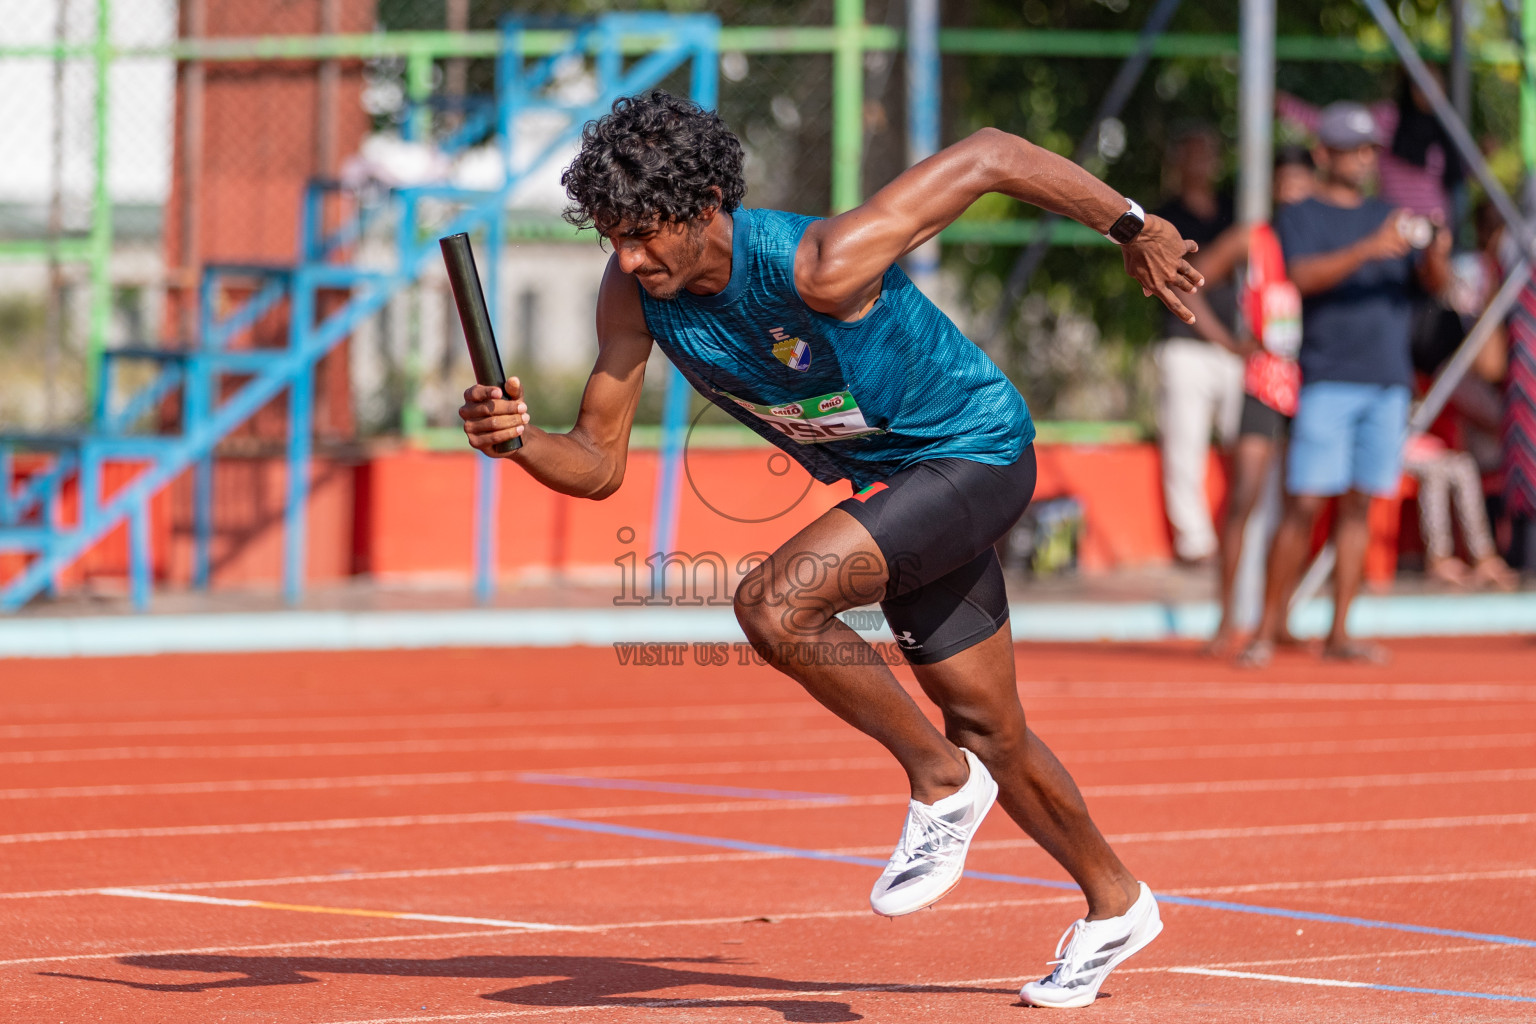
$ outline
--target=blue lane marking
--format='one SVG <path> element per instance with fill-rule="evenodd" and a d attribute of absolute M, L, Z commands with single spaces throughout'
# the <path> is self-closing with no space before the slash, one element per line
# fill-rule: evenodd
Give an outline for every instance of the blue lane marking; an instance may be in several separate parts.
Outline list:
<path fill-rule="evenodd" d="M 753 852 L 770 853 L 790 857 L 885 868 L 887 860 L 722 838 L 620 825 L 604 822 L 541 816 L 529 816 L 518 820 L 528 823 L 607 834 Z M 1078 886 L 1072 882 L 967 870 L 964 877 L 987 881 L 1078 891 Z"/>
<path fill-rule="evenodd" d="M 780 790 L 680 783 L 660 781 L 598 778 L 583 776 L 528 772 L 518 775 L 519 781 L 532 784 L 608 789 L 775 800 L 810 800 L 832 804 L 846 803 L 848 799 L 845 795 Z"/>
<path fill-rule="evenodd" d="M 1236 912 L 1281 917 L 1298 920 L 1352 925 L 1358 927 L 1383 929 L 1442 937 L 1450 937 L 1536 949 L 1536 940 L 1487 933 L 1483 933 L 1314 912 L 1202 899 L 1184 896 L 1159 894 L 1157 898 L 1160 902 Z"/>
<path fill-rule="evenodd" d="M 518 819 L 523 822 L 551 827 L 606 834 L 752 852 L 771 853 L 795 858 L 870 866 L 884 868 L 886 861 L 869 858 L 744 841 L 633 827 L 602 822 L 532 815 Z"/>
<path fill-rule="evenodd" d="M 1490 993 L 1475 992 L 1377 984 L 1370 984 L 1364 987 L 1376 990 L 1415 994 L 1422 994 L 1515 1002 L 1536 1003 L 1536 997 Z"/>
<path fill-rule="evenodd" d="M 1433 995 L 1528 1003 L 1536 1003 L 1536 997 L 1497 993 L 1491 993 L 1394 985 L 1330 979 L 1302 977 L 1212 969 L 1175 967 L 1169 969 L 1169 973 L 1192 976 L 1254 981 L 1268 981 L 1279 984 L 1284 984 Z"/>
<path fill-rule="evenodd" d="M 519 820 L 544 826 L 750 852 L 772 853 L 783 856 L 884 868 L 885 860 L 717 837 L 634 827 L 603 822 L 532 815 Z M 1527 948 L 1536 948 L 1536 940 L 1486 933 L 1482 933 L 1313 912 L 1172 895 L 1158 895 L 1159 902 L 1291 919 L 1464 939 Z M 1078 888 L 1075 883 L 1013 875 L 966 870 L 965 878 L 1074 891 Z"/>

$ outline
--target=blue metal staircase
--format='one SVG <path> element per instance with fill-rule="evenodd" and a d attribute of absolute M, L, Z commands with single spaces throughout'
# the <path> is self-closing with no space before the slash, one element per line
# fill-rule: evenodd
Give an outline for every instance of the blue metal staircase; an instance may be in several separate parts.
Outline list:
<path fill-rule="evenodd" d="M 193 584 L 208 586 L 213 525 L 213 460 L 218 444 L 279 395 L 288 395 L 283 586 L 290 604 L 302 597 L 316 363 L 440 257 L 436 238 L 462 230 L 483 235 L 487 292 L 494 296 L 507 198 L 524 178 L 577 138 L 585 122 L 606 112 L 616 98 L 649 89 L 690 61 L 693 98 L 708 109 L 715 105 L 719 21 L 710 15 L 609 14 L 590 21 L 536 26 L 567 31 L 563 49 L 535 60 L 525 56 L 526 20 L 504 21 L 493 97 L 456 102 L 462 123 L 437 145 L 451 155 L 493 137 L 508 173 L 498 190 L 474 191 L 447 186 L 395 188 L 327 230 L 326 201 L 341 189 L 335 182 L 311 181 L 302 204 L 299 262 L 290 266 L 211 264 L 200 280 L 198 339 L 188 350 L 138 344 L 106 351 L 90 426 L 80 431 L 47 435 L 0 435 L 0 552 L 22 552 L 25 567 L 0 583 L 0 611 L 12 612 L 52 588 L 52 582 L 120 525 L 129 526 L 129 592 L 136 609 L 146 609 L 152 588 L 151 500 L 181 475 L 192 473 L 194 538 Z M 542 152 L 523 157 L 513 151 L 513 130 L 521 113 L 551 108 L 567 115 L 568 125 Z M 495 496 L 493 462 L 482 459 L 477 556 L 482 597 L 488 592 Z M 557 72 L 569 61 L 590 61 L 598 92 L 590 102 L 568 103 L 552 92 Z M 392 228 L 393 261 L 383 268 L 358 263 L 359 244 L 370 228 Z M 286 344 L 270 348 L 237 345 L 262 319 L 286 313 Z M 113 409 L 108 400 L 124 363 L 147 364 L 149 380 Z M 180 420 L 168 433 L 135 433 L 134 425 L 179 396 Z M 108 462 L 138 464 L 134 477 L 108 497 L 102 494 L 103 469 Z M 671 434 L 682 436 L 676 398 L 685 390 L 673 385 L 669 399 Z M 62 521 L 63 495 L 71 483 L 78 496 L 72 522 Z M 316 299 L 322 291 L 346 296 L 321 316 Z M 37 469 L 19 478 L 15 456 L 24 453 Z M 678 452 L 664 461 L 675 479 Z M 670 507 L 657 515 L 671 522 Z"/>

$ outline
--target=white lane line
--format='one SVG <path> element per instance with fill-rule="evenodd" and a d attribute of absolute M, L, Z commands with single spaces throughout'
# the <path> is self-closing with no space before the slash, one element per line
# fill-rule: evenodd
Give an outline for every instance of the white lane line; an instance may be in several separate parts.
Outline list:
<path fill-rule="evenodd" d="M 1536 822 L 1536 813 L 1504 814 L 1338 822 L 1267 826 L 1257 826 L 1152 832 L 1108 834 L 1104 837 L 1111 843 L 1168 842 L 1198 841 L 1216 839 L 1234 839 L 1382 831 L 1405 831 L 1522 825 Z M 971 845 L 971 850 L 1004 850 L 1034 847 L 1035 843 L 1025 838 L 975 841 Z M 883 848 L 870 846 L 862 851 L 842 851 L 874 853 Z"/>
<path fill-rule="evenodd" d="M 792 730 L 765 732 L 720 732 L 665 734 L 559 735 L 540 734 L 516 737 L 489 737 L 458 739 L 421 739 L 271 744 L 73 748 L 0 752 L 0 764 L 29 764 L 139 760 L 242 759 L 527 751 L 610 749 L 675 749 L 681 747 L 724 747 L 782 745 L 846 744 L 860 735 L 845 728 L 834 730 Z"/>
<path fill-rule="evenodd" d="M 1526 731 L 1512 734 L 1488 734 L 1261 743 L 1085 750 L 1055 749 L 1063 761 L 1073 763 L 1105 763 L 1137 761 L 1212 759 L 1232 759 L 1318 756 L 1323 755 L 1510 748 L 1528 750 L 1536 745 L 1536 733 Z"/>
<path fill-rule="evenodd" d="M 626 1002 L 606 1006 L 591 1004 L 496 1012 L 360 1019 L 325 1022 L 325 1024 L 431 1024 L 437 1022 L 510 1019 L 526 1017 L 560 1015 L 580 1012 L 593 1017 L 622 1010 L 667 1009 L 683 1008 L 686 1004 L 656 1000 L 636 1001 L 631 997 L 626 997 Z M 785 998 L 808 994 L 834 995 L 840 992 L 821 991 L 814 993 L 783 992 L 770 995 L 765 992 L 757 993 L 750 998 L 760 1000 L 776 997 Z M 737 997 L 721 997 L 722 1000 Z"/>
<path fill-rule="evenodd" d="M 1299 778 L 1232 780 L 1087 786 L 1081 787 L 1084 796 L 1103 797 L 1128 797 L 1233 793 L 1300 791 L 1327 789 L 1342 789 L 1477 784 L 1530 781 L 1536 780 L 1536 768 L 1480 769 L 1460 771 L 1407 773 Z"/>
<path fill-rule="evenodd" d="M 528 1008 L 516 1010 L 338 1020 L 326 1024 L 430 1024 L 449 1021 L 503 1019 L 581 1012 L 591 1014 L 605 1010 L 626 1010 L 638 1008 L 662 1009 L 715 1006 L 719 1004 L 865 993 L 899 993 L 973 989 L 1002 985 L 1018 985 L 1018 975 L 1008 977 L 894 984 L 834 984 L 818 988 L 805 988 L 788 992 L 761 990 L 745 993 L 678 999 L 639 1000 L 632 994 L 624 993 L 622 1002 L 602 1002 L 573 1006 Z M 1265 980 L 1332 987 L 1359 988 L 1378 990 L 1388 986 L 1366 983 L 1225 971 L 1201 967 L 1166 967 L 1126 971 L 1121 973 L 1168 973 Z M 1513 996 L 1512 1000 L 1529 1001 L 1529 997 Z"/>
<path fill-rule="evenodd" d="M 527 928 L 489 928 L 479 930 L 301 941 L 186 949 L 89 952 L 0 960 L 0 967 L 62 962 L 157 956 L 232 953 L 364 943 L 414 942 L 529 934 Z M 590 925 L 543 926 L 541 932 L 583 933 L 756 924 L 806 920 L 851 919 L 869 920 L 872 916 L 866 904 L 856 908 L 841 910 L 774 912 L 767 914 L 615 922 Z M 944 913 L 1081 903 L 1083 898 L 1075 894 L 969 902 L 941 903 L 929 909 Z"/>
<path fill-rule="evenodd" d="M 98 951 L 1 960 L 0 967 L 48 963 L 142 957 L 236 953 L 351 945 L 424 942 L 521 934 L 519 929 L 475 930 L 340 938 L 194 948 L 102 952 Z M 778 912 L 762 915 L 635 922 L 587 927 L 588 931 L 676 927 L 698 927 L 714 925 L 849 918 L 869 919 L 867 907 L 848 910 L 807 912 Z M 1250 961 L 1223 962 L 1204 966 L 1212 968 L 1229 968 L 1321 963 L 1366 959 L 1390 959 L 1472 951 L 1490 952 L 1487 944 L 1477 944 L 1397 950 L 1373 950 L 1357 953 Z M 1077 902 L 1080 896 L 1062 896 L 970 902 L 944 902 L 929 909 L 938 912 L 1003 909 Z M 1116 974 L 1164 973 L 1168 967 L 1120 968 Z M 1010 979 L 990 979 L 996 983 Z"/>
<path fill-rule="evenodd" d="M 709 864 L 789 859 L 789 855 L 769 852 L 740 851 L 726 853 L 510 863 L 453 867 L 367 871 L 195 882 L 149 883 L 118 887 L 143 891 L 181 892 L 297 885 L 325 885 L 358 882 L 587 870 L 631 870 L 642 867 Z M 1358 877 L 1307 881 L 1253 883 L 1220 886 L 1159 888 L 1155 891 L 1179 895 L 1225 895 L 1257 892 L 1431 884 L 1536 878 L 1536 869 L 1519 868 L 1471 872 Z M 0 900 L 21 900 L 99 895 L 101 886 L 62 889 L 0 892 Z M 883 846 L 833 848 L 823 852 L 835 855 L 861 856 L 881 853 Z M 972 848 L 987 849 L 987 842 L 977 842 Z"/>
<path fill-rule="evenodd" d="M 680 999 L 639 999 L 629 993 L 616 996 L 623 1001 L 503 1011 L 361 1019 L 327 1022 L 327 1024 L 427 1024 L 431 1022 L 502 1019 L 582 1012 L 590 1015 L 606 1011 L 649 1009 L 708 1008 L 724 1003 L 751 1002 L 771 1002 L 804 997 L 821 997 L 863 993 L 918 993 L 1006 984 L 1011 987 L 1019 985 L 1016 977 L 892 984 L 830 984 L 826 987 L 786 991 L 762 989 L 747 993 Z"/>
<path fill-rule="evenodd" d="M 561 770 L 568 774 L 577 774 L 597 778 L 622 777 L 646 777 L 660 775 L 707 775 L 767 772 L 831 772 L 882 769 L 899 773 L 900 769 L 894 759 L 886 753 L 877 757 L 808 759 L 804 758 L 743 761 L 588 766 Z"/>
<path fill-rule="evenodd" d="M 1528 781 L 1536 780 L 1536 768 L 1489 768 L 1482 769 L 1361 775 L 1222 780 L 1159 783 L 1090 785 L 1081 787 L 1082 794 L 1098 797 L 1173 795 L 1202 795 L 1212 793 L 1425 786 Z M 893 758 L 879 757 L 814 761 L 732 762 L 701 766 L 692 764 L 670 765 L 601 766 L 559 770 L 561 774 L 594 778 L 708 775 L 785 771 L 837 772 L 842 771 L 877 770 L 889 773 L 897 770 Z M 1536 734 L 1530 741 L 1536 746 Z"/>
<path fill-rule="evenodd" d="M 850 807 L 904 805 L 908 799 L 898 794 L 848 798 L 835 803 L 824 800 L 759 800 L 588 808 L 329 819 L 208 825 L 94 829 L 0 835 L 0 845 L 116 839 L 169 838 L 476 824 L 513 823 L 532 817 L 560 817 L 589 819 L 684 815 L 698 815 L 817 809 L 845 810 Z M 1278 836 L 1518 825 L 1536 822 L 1536 813 L 1521 813 L 1244 827 L 1113 834 L 1106 837 L 1111 843 L 1170 842 Z M 1028 839 L 975 842 L 971 848 L 1004 849 L 1033 845 Z"/>
<path fill-rule="evenodd" d="M 1355 988 L 1377 988 L 1374 984 L 1334 979 L 1310 978 L 1293 976 L 1198 967 L 1173 967 L 1167 969 L 1168 973 L 1184 974 L 1226 978 L 1267 981 L 1326 987 Z"/>
<path fill-rule="evenodd" d="M 0 752 L 0 765 L 136 760 L 241 759 L 597 749 L 660 749 L 778 745 L 848 744 L 863 739 L 857 732 L 840 729 L 742 733 L 638 734 L 500 737 L 332 742 L 328 743 L 76 748 Z M 1200 759 L 1233 759 L 1427 751 L 1515 748 L 1528 749 L 1536 742 L 1536 733 L 1505 733 L 1208 745 L 1179 745 L 1139 748 L 1073 749 L 1057 745 L 1056 752 L 1064 761 L 1077 764 Z"/>
<path fill-rule="evenodd" d="M 1403 773 L 1305 778 L 1266 779 L 1085 786 L 1080 788 L 1085 795 L 1104 796 L 1134 796 L 1218 792 L 1224 787 L 1232 787 L 1234 791 L 1261 791 L 1270 787 L 1306 789 L 1316 783 L 1319 788 L 1333 788 L 1335 779 L 1342 780 L 1342 788 L 1407 785 L 1489 781 L 1524 781 L 1528 775 L 1536 778 L 1536 768 L 1478 769 L 1432 773 Z M 898 770 L 893 759 L 888 756 L 830 759 L 809 759 L 590 766 L 562 769 L 564 773 L 595 777 L 648 777 L 662 775 L 688 776 L 769 772 L 829 772 L 879 770 L 894 772 Z"/>
<path fill-rule="evenodd" d="M 547 923 L 308 904 L 302 904 L 250 899 L 233 899 L 183 893 L 123 888 L 96 889 L 97 895 L 230 907 L 329 915 L 479 925 L 495 929 L 513 929 L 532 932 L 603 932 L 607 931 L 750 923 L 755 919 L 739 915 L 584 925 Z M 1006 906 L 1011 907 L 1080 902 L 1080 896 L 1074 895 L 1039 897 L 982 903 L 957 903 L 946 908 L 952 911 Z M 802 920 L 868 916 L 868 909 L 861 907 L 856 910 L 792 912 L 776 916 L 773 920 L 793 919 Z"/>
<path fill-rule="evenodd" d="M 18 800 L 141 796 L 188 795 L 241 792 L 325 791 L 362 788 L 393 788 L 438 785 L 476 785 L 500 783 L 709 796 L 733 796 L 768 800 L 803 798 L 842 803 L 849 799 L 846 795 L 783 790 L 771 788 L 689 784 L 656 779 L 604 778 L 557 771 L 499 770 L 297 778 L 213 780 L 215 781 L 33 788 L 0 790 L 0 799 Z"/>
<path fill-rule="evenodd" d="M 1524 868 L 1473 872 L 1380 876 L 1304 881 L 1254 883 L 1218 886 L 1192 887 L 1162 890 L 1177 895 L 1227 895 L 1259 892 L 1300 891 L 1378 886 L 1442 884 L 1479 881 L 1536 879 L 1536 869 Z"/>
<path fill-rule="evenodd" d="M 474 939 L 521 934 L 519 929 L 481 930 L 303 940 L 210 947 L 75 953 L 0 960 L 0 967 L 50 963 L 127 958 L 257 952 L 277 950 L 397 943 L 407 944 L 468 938 Z M 1218 968 L 1320 963 L 1367 959 L 1391 959 L 1471 951 L 1510 952 L 1510 948 L 1490 951 L 1486 944 L 1476 944 L 1404 950 L 1374 950 L 1358 953 L 1250 961 L 1225 962 L 1204 966 Z M 597 930 L 629 928 L 674 927 L 759 923 L 763 921 L 811 920 L 845 918 L 869 919 L 867 907 L 853 911 L 787 912 L 749 917 L 730 917 L 668 921 L 632 922 L 626 925 L 598 926 Z M 998 900 L 973 903 L 940 903 L 929 909 L 941 912 L 1007 908 L 1074 902 L 1081 897 L 1044 897 L 1033 899 Z M 1116 974 L 1166 973 L 1167 967 L 1117 968 Z M 995 983 L 1010 979 L 989 979 Z"/>
<path fill-rule="evenodd" d="M 754 704 L 585 709 L 565 711 L 490 711 L 426 712 L 415 715 L 394 714 L 180 719 L 35 722 L 0 726 L 0 739 L 124 736 L 254 734 L 294 732 L 356 732 L 402 730 L 496 729 L 615 723 L 736 721 L 825 716 L 821 706 L 801 701 Z M 1053 709 L 1036 711 L 1029 716 L 1037 732 L 1102 734 L 1108 732 L 1200 730 L 1216 727 L 1254 729 L 1497 721 L 1505 721 L 1534 713 L 1529 704 L 1500 707 L 1475 706 L 1428 709 L 1363 709 L 1351 711 L 1245 712 L 1064 717 Z"/>
<path fill-rule="evenodd" d="M 1208 968 L 1223 969 L 1329 963 L 1360 960 L 1375 960 L 1437 955 L 1477 951 L 1481 960 L 1493 952 L 1487 944 L 1466 944 L 1462 945 L 1415 949 L 1393 950 L 1373 950 L 1364 952 L 1264 960 L 1225 962 L 1202 965 Z M 1167 968 L 1132 969 L 1123 973 L 1146 973 L 1163 971 Z M 1505 947 L 1506 953 L 1515 947 Z"/>
<path fill-rule="evenodd" d="M 181 956 L 257 952 L 277 950 L 316 948 L 355 944 L 406 943 L 418 941 L 494 937 L 500 935 L 520 934 L 519 930 L 492 930 L 481 929 L 472 931 L 445 932 L 291 941 L 255 944 L 149 950 L 142 949 L 65 954 L 0 960 L 0 967 L 24 966 L 33 964 L 162 956 Z"/>
<path fill-rule="evenodd" d="M 1422 708 L 1366 708 L 1350 711 L 1310 711 L 1276 712 L 1237 710 L 1207 713 L 1130 715 L 1099 718 L 1089 715 L 1064 719 L 1026 709 L 1026 715 L 1035 731 L 1046 738 L 1059 733 L 1080 733 L 1099 735 L 1110 732 L 1170 731 L 1247 730 L 1301 728 L 1308 730 L 1333 727 L 1350 728 L 1421 724 L 1460 723 L 1495 721 L 1510 724 L 1536 715 L 1536 708 L 1529 704 L 1506 706 L 1481 706 Z"/>
<path fill-rule="evenodd" d="M 54 799 L 178 795 L 256 792 L 312 791 L 383 787 L 405 787 L 447 785 L 473 785 L 516 782 L 530 772 L 522 770 L 487 770 L 450 772 L 299 778 L 222 780 L 212 781 L 28 788 L 0 790 L 0 800 Z"/>
<path fill-rule="evenodd" d="M 0 835 L 0 845 L 115 839 L 209 836 L 325 831 L 441 825 L 515 823 L 530 817 L 606 818 L 610 817 L 737 813 L 766 810 L 797 810 L 815 807 L 845 809 L 853 806 L 907 804 L 907 796 L 882 795 L 869 797 L 851 797 L 834 802 L 823 799 L 791 800 L 753 800 L 710 803 L 645 805 L 571 809 L 555 811 L 475 812 L 209 825 L 114 828 Z"/>
<path fill-rule="evenodd" d="M 422 921 L 440 923 L 481 925 L 494 928 L 512 928 L 530 931 L 569 931 L 567 927 L 522 921 L 351 908 L 342 908 L 246 899 L 237 899 L 173 892 L 139 890 L 128 888 L 105 888 L 97 891 L 102 895 L 140 899 L 309 913 Z"/>
<path fill-rule="evenodd" d="M 133 885 L 134 889 L 156 891 L 188 891 L 286 885 L 330 884 L 343 882 L 455 877 L 572 870 L 615 869 L 627 870 L 640 867 L 779 859 L 788 859 L 784 854 L 742 851 L 730 853 L 510 863 L 443 868 L 405 869 L 364 872 L 317 874 L 268 878 L 179 883 L 156 883 Z M 92 887 L 0 893 L 0 900 L 46 898 L 88 895 L 99 893 L 101 886 Z"/>
<path fill-rule="evenodd" d="M 825 716 L 825 710 L 818 704 L 803 702 L 776 702 L 756 704 L 584 709 L 564 711 L 511 711 L 429 712 L 416 715 L 399 714 L 264 718 L 186 719 L 127 721 L 41 722 L 0 726 L 0 739 L 113 736 L 227 734 L 231 733 L 342 732 L 438 729 L 540 727 L 613 723 L 723 721 Z"/>
<path fill-rule="evenodd" d="M 410 944 L 470 938 L 477 939 L 528 933 L 520 929 L 486 929 L 469 931 L 341 938 L 194 948 L 79 953 L 0 960 L 0 967 L 110 959 L 237 953 L 391 943 Z M 861 907 L 848 910 L 808 912 L 782 912 L 763 915 L 634 922 L 592 926 L 574 926 L 586 931 L 627 930 L 646 928 L 691 927 L 713 925 L 844 918 L 869 919 L 868 909 Z M 1488 949 L 1482 943 L 1424 949 L 1376 950 L 1349 954 L 1221 963 L 1197 968 L 1203 970 L 1238 967 L 1320 963 L 1360 959 L 1390 959 Z M 930 909 L 941 913 L 1079 902 L 1080 897 L 1074 895 L 961 903 L 941 903 Z M 971 985 L 1017 983 L 1019 976 L 949 983 Z M 1121 974 L 1163 973 L 1175 969 L 1164 967 L 1119 968 Z"/>
<path fill-rule="evenodd" d="M 1443 702 L 1458 708 L 1470 701 L 1522 704 L 1536 702 L 1536 688 L 1528 684 L 1469 681 L 1458 683 L 1313 683 L 1301 679 L 1264 682 L 1159 683 L 1142 680 L 1108 680 L 1077 682 L 1032 679 L 1028 653 L 1020 652 L 1018 660 L 1020 695 L 1042 707 L 1069 709 L 1085 698 L 1111 700 L 1123 707 L 1182 699 L 1207 707 L 1214 702 L 1240 705 L 1252 702 L 1328 703 Z M 401 702 L 395 695 L 362 693 L 350 696 L 345 705 L 293 696 L 270 700 L 233 699 L 106 701 L 93 704 L 93 709 L 104 714 L 133 715 L 220 714 L 251 717 L 263 712 L 289 717 L 305 706 L 316 715 L 352 715 L 361 707 L 379 707 L 382 714 L 399 713 Z M 78 701 L 12 706 L 9 717 L 13 720 L 24 717 L 43 720 L 80 714 Z M 460 706 L 477 700 L 497 704 L 505 695 L 493 689 L 454 695 Z"/>
<path fill-rule="evenodd" d="M 517 783 L 532 772 L 523 769 L 275 779 L 247 779 L 186 782 L 0 789 L 0 800 L 37 800 L 255 792 L 316 791 L 362 788 Z M 1520 768 L 1326 777 L 1203 781 L 1079 787 L 1085 797 L 1129 797 L 1369 788 L 1536 781 L 1536 768 Z M 731 765 L 682 767 L 709 767 L 710 771 L 657 771 L 670 766 L 626 766 L 634 771 L 586 768 L 558 769 L 560 775 L 589 778 L 601 778 L 669 774 L 716 775 L 754 770 L 769 771 L 774 762 L 756 762 L 753 769 Z M 818 770 L 849 770 L 859 768 L 894 769 L 894 762 L 888 757 L 851 760 L 827 760 L 820 762 L 780 762 L 776 764 L 815 764 Z"/>
<path fill-rule="evenodd" d="M 1329 822 L 1299 825 L 1257 826 L 1247 827 L 1117 834 L 1105 837 L 1112 843 L 1161 842 L 1324 834 L 1382 831 L 1407 831 L 1530 824 L 1536 821 L 1536 813 L 1499 814 L 1346 822 Z"/>
<path fill-rule="evenodd" d="M 1226 970 L 1201 967 L 1168 967 L 1168 973 L 1271 982 L 1306 986 L 1404 992 L 1409 994 L 1469 997 L 1508 1002 L 1536 1003 L 1536 997 L 1512 993 L 1478 993 L 1435 987 L 1397 985 L 1333 979 Z"/>
<path fill-rule="evenodd" d="M 1026 701 L 1033 697 L 1069 697 L 1073 699 L 1184 699 L 1194 701 L 1334 702 L 1443 701 L 1459 704 L 1469 701 L 1536 702 L 1536 685 L 1512 683 L 1314 683 L 1297 680 L 1254 683 L 1214 682 L 1161 683 L 1133 681 L 1021 682 L 1019 688 Z"/>

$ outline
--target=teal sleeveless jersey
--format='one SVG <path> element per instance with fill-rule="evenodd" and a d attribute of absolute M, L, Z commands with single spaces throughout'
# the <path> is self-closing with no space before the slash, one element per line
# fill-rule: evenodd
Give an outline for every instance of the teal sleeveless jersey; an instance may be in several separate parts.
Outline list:
<path fill-rule="evenodd" d="M 1034 427 L 1023 398 L 1001 370 L 894 266 L 885 271 L 880 298 L 863 318 L 847 323 L 811 310 L 799 297 L 793 274 L 795 250 L 812 218 L 778 211 L 737 209 L 733 214 L 733 252 L 730 282 L 718 295 L 699 296 L 683 290 L 674 300 L 655 300 L 637 283 L 649 332 L 691 385 L 712 402 L 786 452 L 823 483 L 847 479 L 858 489 L 926 459 L 958 458 L 996 465 L 1012 464 L 1034 437 Z"/>

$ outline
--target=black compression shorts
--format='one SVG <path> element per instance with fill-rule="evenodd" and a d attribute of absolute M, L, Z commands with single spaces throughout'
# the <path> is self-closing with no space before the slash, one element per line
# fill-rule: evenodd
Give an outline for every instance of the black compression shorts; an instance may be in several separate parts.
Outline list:
<path fill-rule="evenodd" d="M 882 607 L 888 624 L 908 661 L 916 665 L 940 662 L 992 636 L 1008 622 L 1008 606 L 1001 568 L 993 544 L 1013 527 L 1031 501 L 1036 481 L 1036 457 L 1031 444 L 1012 465 L 994 466 L 957 458 L 932 459 L 913 466 L 837 504 L 867 528 L 886 560 L 889 576 Z"/>

